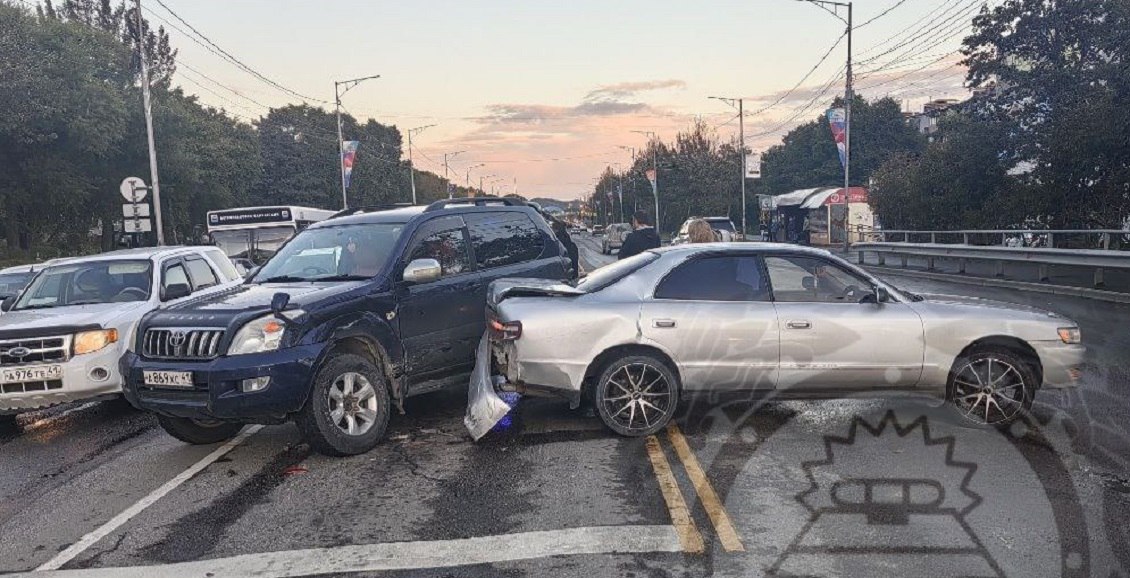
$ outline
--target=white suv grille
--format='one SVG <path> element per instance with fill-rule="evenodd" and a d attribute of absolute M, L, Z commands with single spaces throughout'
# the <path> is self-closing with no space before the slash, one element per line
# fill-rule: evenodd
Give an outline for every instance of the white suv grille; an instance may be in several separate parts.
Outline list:
<path fill-rule="evenodd" d="M 57 363 L 66 362 L 70 357 L 70 336 L 56 336 L 52 337 L 0 340 L 0 367 L 4 367 L 48 363 Z"/>

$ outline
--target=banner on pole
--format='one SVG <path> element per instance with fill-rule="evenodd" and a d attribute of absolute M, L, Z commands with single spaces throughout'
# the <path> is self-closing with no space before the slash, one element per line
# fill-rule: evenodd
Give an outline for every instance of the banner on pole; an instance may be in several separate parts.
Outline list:
<path fill-rule="evenodd" d="M 745 169 L 746 171 L 745 177 L 749 179 L 761 179 L 761 153 L 752 153 L 747 156 Z"/>
<path fill-rule="evenodd" d="M 359 141 L 343 141 L 342 163 L 344 174 L 345 187 L 348 188 L 351 182 L 351 174 L 355 158 L 359 145 Z"/>
<path fill-rule="evenodd" d="M 829 123 L 837 148 L 841 162 L 841 166 L 846 166 L 846 114 L 844 108 L 833 108 L 827 110 L 827 116 Z"/>

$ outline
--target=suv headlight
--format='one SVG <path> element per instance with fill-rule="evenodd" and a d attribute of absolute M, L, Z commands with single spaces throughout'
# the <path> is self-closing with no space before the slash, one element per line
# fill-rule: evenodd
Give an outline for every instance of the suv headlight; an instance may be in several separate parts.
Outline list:
<path fill-rule="evenodd" d="M 117 329 L 103 329 L 77 333 L 74 335 L 73 344 L 73 351 L 74 355 L 79 355 L 96 352 L 118 341 L 118 333 Z"/>
<path fill-rule="evenodd" d="M 272 314 L 252 320 L 241 327 L 236 333 L 228 350 L 228 355 L 238 355 L 273 351 L 278 349 L 285 331 L 285 322 Z M 299 310 L 290 310 L 286 312 L 287 316 L 296 319 L 304 313 Z"/>

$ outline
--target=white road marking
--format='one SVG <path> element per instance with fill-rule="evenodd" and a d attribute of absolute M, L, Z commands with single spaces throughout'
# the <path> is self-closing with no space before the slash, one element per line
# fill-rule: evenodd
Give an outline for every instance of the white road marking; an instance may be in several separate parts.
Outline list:
<path fill-rule="evenodd" d="M 173 490 L 242 443 L 249 437 L 260 430 L 264 426 L 256 425 L 244 429 L 241 433 L 218 448 L 95 530 L 89 533 L 45 563 L 36 568 L 36 572 L 56 570 L 120 527 Z"/>
<path fill-rule="evenodd" d="M 384 543 L 249 554 L 232 557 L 162 565 L 66 570 L 22 574 L 33 578 L 150 578 L 157 575 L 166 578 L 197 578 L 206 576 L 278 578 L 326 574 L 442 568 L 479 564 L 487 564 L 568 555 L 668 552 L 680 552 L 682 547 L 674 527 L 667 525 L 641 526 L 603 526 L 529 532 L 450 540 Z"/>

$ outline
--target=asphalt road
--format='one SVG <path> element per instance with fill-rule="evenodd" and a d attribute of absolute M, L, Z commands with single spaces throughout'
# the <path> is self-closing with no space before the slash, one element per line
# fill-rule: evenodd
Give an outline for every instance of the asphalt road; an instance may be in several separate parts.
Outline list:
<path fill-rule="evenodd" d="M 0 433 L 0 573 L 59 568 L 62 576 L 236 576 L 240 575 L 535 576 L 863 575 L 868 576 L 1130 576 L 1130 535 L 1123 523 L 1130 511 L 1130 406 L 1126 376 L 1130 373 L 1130 307 L 1075 298 L 891 278 L 913 291 L 969 294 L 1050 307 L 1079 321 L 1092 362 L 1082 389 L 1068 394 L 1040 393 L 1034 418 L 1005 432 L 963 426 L 934 401 L 910 397 L 813 401 L 696 400 L 682 408 L 674 427 L 651 440 L 614 437 L 583 411 L 550 401 L 522 399 L 502 430 L 472 444 L 461 422 L 466 393 L 461 390 L 413 398 L 391 422 L 387 441 L 367 455 L 336 460 L 311 453 L 292 425 L 261 428 L 226 446 L 190 447 L 167 437 L 149 417 L 120 402 L 78 404 L 20 417 L 18 428 Z M 615 258 L 599 254 L 599 243 L 581 234 L 581 258 L 586 270 Z"/>

